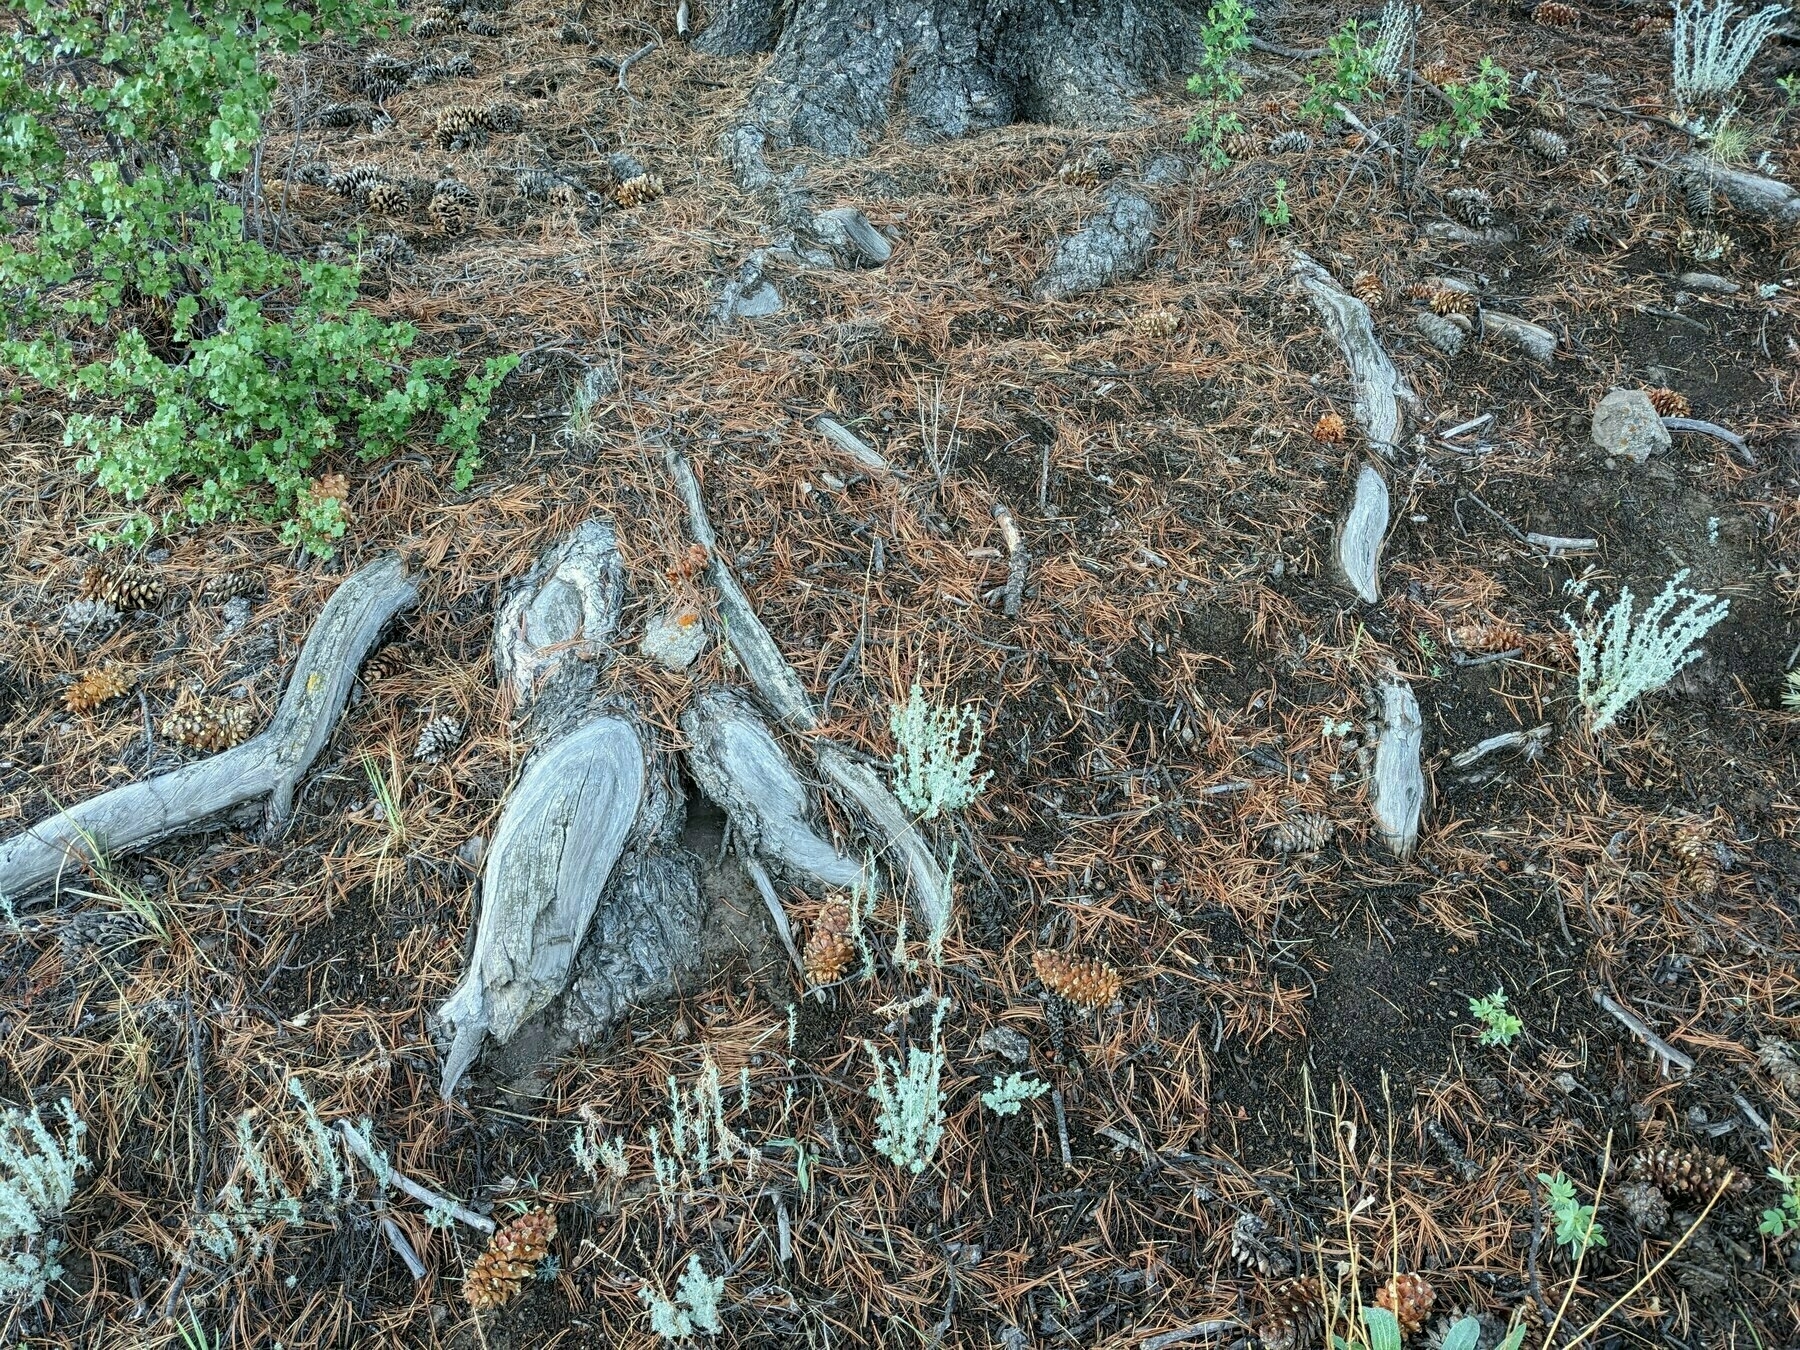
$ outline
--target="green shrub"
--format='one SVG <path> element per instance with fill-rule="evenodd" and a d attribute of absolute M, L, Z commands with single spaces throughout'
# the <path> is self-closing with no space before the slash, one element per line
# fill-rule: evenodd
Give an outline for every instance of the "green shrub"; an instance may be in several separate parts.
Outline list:
<path fill-rule="evenodd" d="M 1196 113 L 1185 138 L 1188 142 L 1201 145 L 1209 168 L 1221 169 L 1230 161 L 1221 143 L 1226 136 L 1243 132 L 1242 122 L 1224 107 L 1242 97 L 1244 89 L 1235 67 L 1239 55 L 1250 47 L 1248 27 L 1255 11 L 1240 0 L 1214 0 L 1201 29 L 1201 67 L 1186 81 L 1188 90 L 1208 101 Z"/>
<path fill-rule="evenodd" d="M 1607 1240 L 1602 1226 L 1596 1218 L 1596 1206 L 1580 1204 L 1573 1184 L 1561 1170 L 1554 1174 L 1538 1173 L 1538 1179 L 1546 1188 L 1555 1227 L 1555 1242 L 1569 1248 L 1572 1255 L 1579 1256 L 1592 1247 L 1606 1247 Z"/>
<path fill-rule="evenodd" d="M 1301 106 L 1301 114 L 1316 119 L 1324 118 L 1339 101 L 1350 107 L 1371 97 L 1376 78 L 1376 52 L 1363 46 L 1359 38 L 1357 21 L 1349 19 L 1338 32 L 1327 39 L 1327 52 L 1322 61 L 1323 71 L 1308 74 L 1309 95 Z"/>
<path fill-rule="evenodd" d="M 1478 73 L 1473 80 L 1445 84 L 1443 93 L 1450 106 L 1451 117 L 1423 130 L 1416 140 L 1421 149 L 1431 149 L 1455 142 L 1458 155 L 1482 134 L 1484 125 L 1497 112 L 1509 108 L 1510 74 L 1487 57 L 1483 57 Z"/>
<path fill-rule="evenodd" d="M 246 518 L 280 521 L 286 539 L 326 554 L 345 526 L 339 502 L 304 491 L 314 464 L 348 450 L 370 459 L 399 446 L 426 414 L 440 417 L 437 440 L 454 458 L 456 483 L 465 487 L 478 461 L 478 435 L 493 390 L 518 359 L 494 358 L 456 388 L 453 361 L 406 357 L 417 331 L 355 309 L 355 269 L 289 258 L 256 237 L 230 183 L 252 166 L 272 92 L 264 58 L 334 29 L 351 36 L 393 18 L 386 0 L 199 0 L 169 8 L 14 0 L 18 31 L 0 59 L 0 177 L 12 186 L 0 200 L 0 288 L 7 310 L 0 359 L 76 405 L 65 435 L 103 487 L 130 502 L 155 504 L 161 523 Z M 140 509 L 123 526 L 124 538 L 141 541 L 158 523 Z"/>

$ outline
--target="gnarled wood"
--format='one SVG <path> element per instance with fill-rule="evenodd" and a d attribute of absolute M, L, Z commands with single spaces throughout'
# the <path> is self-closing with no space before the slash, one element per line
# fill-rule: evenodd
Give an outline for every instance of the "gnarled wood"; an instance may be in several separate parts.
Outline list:
<path fill-rule="evenodd" d="M 1378 737 L 1370 787 L 1370 808 L 1381 839 L 1397 857 L 1408 858 L 1416 847 L 1427 790 L 1421 765 L 1423 725 L 1418 703 L 1408 683 L 1397 676 L 1390 676 L 1380 682 L 1375 691 L 1378 719 Z"/>
<path fill-rule="evenodd" d="M 295 789 L 337 724 L 361 662 L 393 615 L 415 602 L 417 589 L 398 556 L 390 556 L 347 577 L 325 604 L 302 649 L 274 717 L 263 732 L 242 745 L 146 781 L 115 789 L 64 811 L 0 844 L 0 894 L 16 900 L 52 882 L 72 860 L 88 859 L 92 848 L 109 857 L 137 852 L 164 839 L 191 832 L 251 802 L 266 798 L 264 821 L 272 829 L 286 822 Z"/>
<path fill-rule="evenodd" d="M 1400 404 L 1414 402 L 1414 396 L 1377 339 L 1367 305 L 1339 287 L 1327 271 L 1304 253 L 1295 252 L 1293 270 L 1347 361 L 1356 388 L 1354 412 L 1371 449 L 1383 458 L 1391 459 L 1398 446 L 1403 422 Z"/>
<path fill-rule="evenodd" d="M 1339 521 L 1335 538 L 1335 554 L 1340 576 L 1363 602 L 1373 604 L 1379 600 L 1379 569 L 1381 552 L 1390 518 L 1390 495 L 1384 478 L 1375 468 L 1366 464 L 1360 468 L 1352 498 Z"/>
<path fill-rule="evenodd" d="M 524 709 L 551 701 L 568 704 L 585 702 L 594 685 L 598 665 L 608 658 L 624 599 L 625 573 L 612 522 L 597 517 L 585 522 L 539 560 L 518 590 L 502 601 L 497 614 L 493 646 L 497 676 L 511 693 L 515 708 Z M 556 687 L 566 682 L 575 688 Z"/>
<path fill-rule="evenodd" d="M 1676 162 L 1678 167 L 1723 193 L 1734 208 L 1745 214 L 1758 217 L 1780 227 L 1790 228 L 1800 223 L 1800 193 L 1784 182 L 1734 169 L 1702 154 L 1681 156 Z"/>

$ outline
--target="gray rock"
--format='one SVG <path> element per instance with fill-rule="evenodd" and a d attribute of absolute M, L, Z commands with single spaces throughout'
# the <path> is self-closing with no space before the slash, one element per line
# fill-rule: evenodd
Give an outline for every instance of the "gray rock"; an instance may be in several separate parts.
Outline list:
<path fill-rule="evenodd" d="M 1044 299 L 1061 300 L 1100 289 L 1114 281 L 1133 278 L 1147 266 L 1158 216 L 1150 201 L 1134 193 L 1113 188 L 1105 194 L 1106 211 L 1074 235 L 1061 241 L 1037 290 Z"/>
<path fill-rule="evenodd" d="M 1638 390 L 1615 390 L 1602 400 L 1596 409 L 1592 420 L 1591 439 L 1596 446 L 1610 456 L 1625 456 L 1641 464 L 1652 455 L 1667 451 L 1671 445 L 1671 437 L 1646 393 Z"/>
<path fill-rule="evenodd" d="M 1140 172 L 1141 181 L 1148 187 L 1172 187 L 1184 184 L 1189 178 L 1189 164 L 1178 155 L 1164 152 L 1152 156 Z"/>
<path fill-rule="evenodd" d="M 783 307 L 783 299 L 776 287 L 764 278 L 760 265 L 754 259 L 746 262 L 738 278 L 726 284 L 712 313 L 715 320 L 726 321 L 742 318 L 762 318 L 778 313 Z"/>
<path fill-rule="evenodd" d="M 995 1025 L 983 1033 L 978 1042 L 979 1048 L 986 1052 L 995 1054 L 1016 1065 L 1025 1063 L 1030 1053 L 1030 1043 L 1024 1035 L 1013 1028 L 1003 1025 Z"/>
<path fill-rule="evenodd" d="M 704 626 L 690 611 L 657 614 L 647 625 L 639 647 L 644 654 L 672 671 L 682 670 L 692 664 L 705 648 L 707 637 Z M 690 620 L 685 625 L 680 621 L 684 618 Z"/>

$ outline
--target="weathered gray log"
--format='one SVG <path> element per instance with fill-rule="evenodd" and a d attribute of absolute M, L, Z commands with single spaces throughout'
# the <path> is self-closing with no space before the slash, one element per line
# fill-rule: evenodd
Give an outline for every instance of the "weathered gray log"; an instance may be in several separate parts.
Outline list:
<path fill-rule="evenodd" d="M 1785 228 L 1800 224 L 1800 193 L 1784 182 L 1734 169 L 1703 155 L 1686 155 L 1675 160 L 1678 167 L 1722 193 L 1736 210 Z"/>
<path fill-rule="evenodd" d="M 692 534 L 708 553 L 707 577 L 714 584 L 727 638 L 756 691 L 791 731 L 816 732 L 820 720 L 808 694 L 770 635 L 718 549 L 718 542 L 691 466 L 673 447 L 665 450 L 665 462 L 687 508 Z M 915 825 L 878 775 L 828 739 L 814 735 L 807 739 L 822 773 L 865 813 L 901 858 L 911 881 L 912 903 L 930 929 L 936 930 L 945 920 L 949 896 L 946 875 Z"/>
<path fill-rule="evenodd" d="M 1557 335 L 1550 330 L 1524 319 L 1495 310 L 1482 309 L 1480 319 L 1483 335 L 1496 337 L 1517 349 L 1536 362 L 1548 365 L 1552 360 L 1557 344 Z"/>
<path fill-rule="evenodd" d="M 1371 449 L 1384 459 L 1391 459 L 1397 450 L 1403 424 L 1401 402 L 1414 402 L 1414 396 L 1377 339 L 1367 305 L 1339 287 L 1326 270 L 1302 252 L 1296 251 L 1292 270 L 1311 299 L 1327 330 L 1346 358 L 1355 388 L 1354 412 Z"/>
<path fill-rule="evenodd" d="M 585 522 L 539 559 L 520 587 L 498 606 L 493 650 L 497 676 L 510 693 L 514 707 L 545 714 L 562 704 L 584 704 L 611 649 L 624 599 L 625 572 L 613 525 L 601 517 Z M 577 687 L 554 691 L 550 686 L 558 679 L 573 681 Z"/>
<path fill-rule="evenodd" d="M 1375 693 L 1378 736 L 1371 779 L 1370 807 L 1380 838 L 1397 857 L 1408 858 L 1416 847 L 1427 789 L 1421 765 L 1423 725 L 1417 700 L 1408 684 L 1397 676 L 1389 676 L 1378 683 Z"/>
<path fill-rule="evenodd" d="M 748 846 L 791 872 L 800 873 L 832 888 L 849 888 L 862 882 L 862 868 L 817 833 L 808 820 L 814 812 L 806 790 L 784 752 L 745 698 L 730 689 L 712 689 L 701 694 L 682 714 L 679 722 L 690 743 L 685 758 L 698 786 L 723 809 Z"/>
<path fill-rule="evenodd" d="M 1340 575 L 1362 602 L 1373 604 L 1380 599 L 1379 578 L 1380 557 L 1390 518 L 1390 498 L 1385 478 L 1373 467 L 1365 463 L 1360 469 L 1351 501 L 1339 521 L 1335 538 L 1335 556 Z"/>
<path fill-rule="evenodd" d="M 258 799 L 267 799 L 262 813 L 267 829 L 277 829 L 290 815 L 294 791 L 336 725 L 363 659 L 393 615 L 415 602 L 417 589 L 398 556 L 390 556 L 353 574 L 340 585 L 322 609 L 300 653 L 276 713 L 266 729 L 242 745 L 146 781 L 118 788 L 71 807 L 0 844 L 0 894 L 15 901 L 54 881 L 71 862 L 91 858 L 93 849 L 110 858 L 136 852 L 168 838 L 194 831 Z"/>

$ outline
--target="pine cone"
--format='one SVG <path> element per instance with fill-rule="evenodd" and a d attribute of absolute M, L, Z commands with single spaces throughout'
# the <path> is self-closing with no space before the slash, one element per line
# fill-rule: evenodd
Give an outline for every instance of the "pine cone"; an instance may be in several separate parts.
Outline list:
<path fill-rule="evenodd" d="M 1272 852 L 1282 859 L 1298 856 L 1311 856 L 1322 850 L 1330 842 L 1336 828 L 1331 820 L 1316 813 L 1306 813 L 1282 821 L 1264 832 L 1261 837 L 1263 843 Z"/>
<path fill-rule="evenodd" d="M 401 235 L 391 232 L 383 232 L 370 237 L 364 255 L 367 262 L 383 270 L 391 270 L 398 267 L 409 266 L 417 261 L 417 256 L 411 245 Z"/>
<path fill-rule="evenodd" d="M 1635 36 L 1657 35 L 1671 31 L 1671 20 L 1666 16 L 1658 14 L 1647 14 L 1639 16 L 1633 20 L 1632 31 Z"/>
<path fill-rule="evenodd" d="M 1544 0 L 1533 9 L 1531 16 L 1532 21 L 1540 25 L 1571 29 L 1579 24 L 1582 14 L 1572 6 L 1555 0 Z"/>
<path fill-rule="evenodd" d="M 430 764 L 439 764 L 463 742 L 464 724 L 455 718 L 446 715 L 433 718 L 421 731 L 413 756 L 415 760 Z"/>
<path fill-rule="evenodd" d="M 232 701 L 216 701 L 199 708 L 174 712 L 163 723 L 162 734 L 169 740 L 188 748 L 208 753 L 213 753 L 236 746 L 249 737 L 251 726 L 251 710 L 245 703 Z"/>
<path fill-rule="evenodd" d="M 1319 417 L 1311 433 L 1314 440 L 1321 444 L 1339 444 L 1346 438 L 1347 428 L 1344 418 L 1334 411 L 1328 411 Z"/>
<path fill-rule="evenodd" d="M 1098 960 L 1071 958 L 1061 953 L 1041 950 L 1033 953 L 1032 964 L 1037 978 L 1051 996 L 1082 1012 L 1098 1012 L 1109 1008 L 1121 996 L 1122 978 L 1116 969 Z"/>
<path fill-rule="evenodd" d="M 446 150 L 459 150 L 467 148 L 484 128 L 482 109 L 469 105 L 452 105 L 439 111 L 432 122 L 432 136 L 439 148 Z"/>
<path fill-rule="evenodd" d="M 523 115 L 520 106 L 514 103 L 498 100 L 488 100 L 480 110 L 480 124 L 487 131 L 504 134 L 518 132 L 523 127 Z"/>
<path fill-rule="evenodd" d="M 1254 1213 L 1242 1212 L 1233 1225 L 1230 1249 L 1233 1260 L 1241 1266 L 1254 1269 L 1263 1277 L 1284 1278 L 1292 1272 L 1292 1264 L 1288 1257 L 1267 1240 L 1267 1224 Z"/>
<path fill-rule="evenodd" d="M 1696 228 L 1685 226 L 1677 234 L 1677 250 L 1684 256 L 1696 262 L 1721 262 L 1729 258 L 1735 251 L 1735 244 L 1731 237 L 1723 232 L 1712 228 Z"/>
<path fill-rule="evenodd" d="M 397 676 L 412 668 L 417 662 L 417 654 L 408 643 L 395 642 L 385 645 L 364 660 L 360 677 L 365 686 Z"/>
<path fill-rule="evenodd" d="M 1422 1329 L 1436 1296 L 1433 1287 L 1424 1276 L 1414 1273 L 1402 1273 L 1392 1276 L 1376 1295 L 1376 1304 L 1393 1312 L 1403 1335 L 1414 1335 Z"/>
<path fill-rule="evenodd" d="M 1721 871 L 1716 851 L 1704 825 L 1698 822 L 1691 822 L 1677 829 L 1671 840 L 1670 849 L 1678 861 L 1683 879 L 1693 893 L 1700 896 L 1709 896 L 1718 889 Z"/>
<path fill-rule="evenodd" d="M 804 975 L 809 988 L 830 984 L 841 978 L 855 956 L 855 946 L 848 933 L 850 917 L 847 906 L 832 901 L 823 907 L 806 942 L 803 952 Z"/>
<path fill-rule="evenodd" d="M 62 702 L 65 710 L 72 713 L 87 713 L 104 702 L 124 695 L 129 690 L 129 681 L 113 666 L 85 671 L 63 692 Z"/>
<path fill-rule="evenodd" d="M 486 38 L 498 38 L 503 30 L 496 21 L 478 13 L 471 11 L 464 14 L 464 26 L 471 35 Z"/>
<path fill-rule="evenodd" d="M 316 125 L 338 128 L 371 125 L 380 115 L 380 110 L 368 102 L 348 102 L 325 104 L 314 116 L 313 121 Z"/>
<path fill-rule="evenodd" d="M 1234 160 L 1243 160 L 1255 157 L 1261 149 L 1260 139 L 1250 132 L 1230 133 L 1222 139 L 1221 146 L 1229 157 Z"/>
<path fill-rule="evenodd" d="M 443 35 L 461 26 L 459 16 L 443 6 L 430 6 L 423 10 L 411 26 L 410 35 L 418 39 L 426 39 Z"/>
<path fill-rule="evenodd" d="M 436 182 L 427 210 L 439 232 L 447 236 L 456 236 L 466 232 L 475 213 L 476 203 L 473 193 L 457 180 L 447 179 Z"/>
<path fill-rule="evenodd" d="M 619 184 L 612 195 L 620 209 L 630 209 L 665 195 L 666 190 L 662 177 L 645 173 L 627 179 Z"/>
<path fill-rule="evenodd" d="M 1447 356 L 1456 357 L 1462 350 L 1466 337 L 1461 329 L 1443 317 L 1427 312 L 1418 312 L 1414 318 L 1415 326 L 1428 343 Z"/>
<path fill-rule="evenodd" d="M 1379 308 L 1385 302 L 1386 292 L 1379 275 L 1373 271 L 1366 270 L 1356 274 L 1350 285 L 1350 293 L 1372 310 Z"/>
<path fill-rule="evenodd" d="M 1182 325 L 1182 316 L 1178 310 L 1159 308 L 1133 316 L 1129 324 L 1133 331 L 1155 338 L 1167 338 L 1178 332 Z"/>
<path fill-rule="evenodd" d="M 203 598 L 212 603 L 222 603 L 238 597 L 251 598 L 260 596 L 266 592 L 266 576 L 261 570 L 253 568 L 242 568 L 219 573 L 207 579 L 200 588 Z"/>
<path fill-rule="evenodd" d="M 1562 241 L 1567 246 L 1573 247 L 1589 240 L 1593 234 L 1593 224 L 1590 216 L 1582 212 L 1574 212 L 1567 218 L 1562 231 Z"/>
<path fill-rule="evenodd" d="M 465 1298 L 471 1308 L 480 1311 L 500 1307 L 515 1298 L 547 1254 L 557 1229 L 553 1213 L 547 1209 L 525 1213 L 494 1233 L 486 1249 L 469 1268 L 464 1285 Z"/>
<path fill-rule="evenodd" d="M 1450 286 L 1436 286 L 1429 292 L 1428 301 L 1433 313 L 1443 316 L 1472 314 L 1476 307 L 1476 296 L 1471 292 Z"/>
<path fill-rule="evenodd" d="M 372 166 L 360 165 L 328 178 L 324 185 L 331 191 L 341 196 L 353 199 L 360 203 L 366 203 L 370 193 L 380 187 L 392 185 L 390 179 L 379 169 Z"/>
<path fill-rule="evenodd" d="M 1761 1037 L 1758 1043 L 1758 1060 L 1761 1066 L 1776 1082 L 1783 1091 L 1800 1099 L 1800 1046 L 1776 1037 Z"/>
<path fill-rule="evenodd" d="M 1691 405 L 1687 397 L 1676 391 L 1665 387 L 1649 387 L 1644 390 L 1656 412 L 1663 417 L 1687 417 L 1691 415 Z"/>
<path fill-rule="evenodd" d="M 369 56 L 358 70 L 352 82 L 357 92 L 378 102 L 405 88 L 413 72 L 413 63 L 386 54 L 377 53 Z"/>
<path fill-rule="evenodd" d="M 1267 1289 L 1265 1311 L 1252 1325 L 1261 1350 L 1302 1350 L 1313 1343 L 1323 1324 L 1323 1303 L 1316 1277 L 1301 1277 L 1280 1282 Z"/>
<path fill-rule="evenodd" d="M 1697 173 L 1681 177 L 1680 184 L 1684 209 L 1689 217 L 1703 221 L 1710 221 L 1715 213 L 1715 199 L 1712 185 L 1709 180 Z"/>
<path fill-rule="evenodd" d="M 1545 127 L 1531 127 L 1526 134 L 1527 143 L 1532 152 L 1549 164 L 1558 165 L 1567 160 L 1570 152 L 1568 140 L 1560 134 Z"/>
<path fill-rule="evenodd" d="M 165 596 L 165 584 L 157 570 L 145 564 L 104 561 L 88 568 L 82 577 L 79 593 L 81 600 L 97 601 L 119 611 L 135 609 L 154 609 Z"/>
<path fill-rule="evenodd" d="M 1653 1233 L 1662 1231 L 1668 1221 L 1670 1212 L 1668 1203 L 1661 1191 L 1651 1181 L 1625 1181 L 1617 1190 L 1617 1201 L 1634 1226 L 1643 1231 Z"/>
<path fill-rule="evenodd" d="M 559 174 L 545 170 L 527 170 L 519 173 L 514 180 L 518 196 L 528 200 L 546 200 L 570 186 Z"/>
<path fill-rule="evenodd" d="M 1493 217 L 1492 199 L 1483 189 L 1466 187 L 1449 190 L 1445 196 L 1446 203 L 1465 223 L 1475 228 L 1482 228 L 1491 224 Z"/>
<path fill-rule="evenodd" d="M 1462 77 L 1462 72 L 1457 66 L 1447 61 L 1437 60 L 1428 63 L 1417 71 L 1421 79 L 1441 89 L 1447 85 L 1459 82 Z"/>
<path fill-rule="evenodd" d="M 1690 1195 L 1708 1199 L 1716 1192 L 1728 1172 L 1734 1170 L 1724 1157 L 1695 1150 L 1657 1148 L 1633 1156 L 1627 1164 L 1626 1175 L 1629 1180 L 1651 1182 L 1668 1195 Z M 1733 1178 L 1732 1189 L 1742 1189 L 1748 1185 L 1748 1178 L 1740 1174 Z"/>
<path fill-rule="evenodd" d="M 1270 140 L 1268 150 L 1270 154 L 1284 154 L 1303 153 L 1311 148 L 1312 139 L 1309 133 L 1303 130 L 1294 129 L 1279 133 Z"/>
<path fill-rule="evenodd" d="M 385 182 L 371 186 L 364 197 L 364 204 L 367 210 L 386 215 L 399 215 L 406 211 L 409 205 L 409 196 L 405 188 L 396 183 Z"/>

